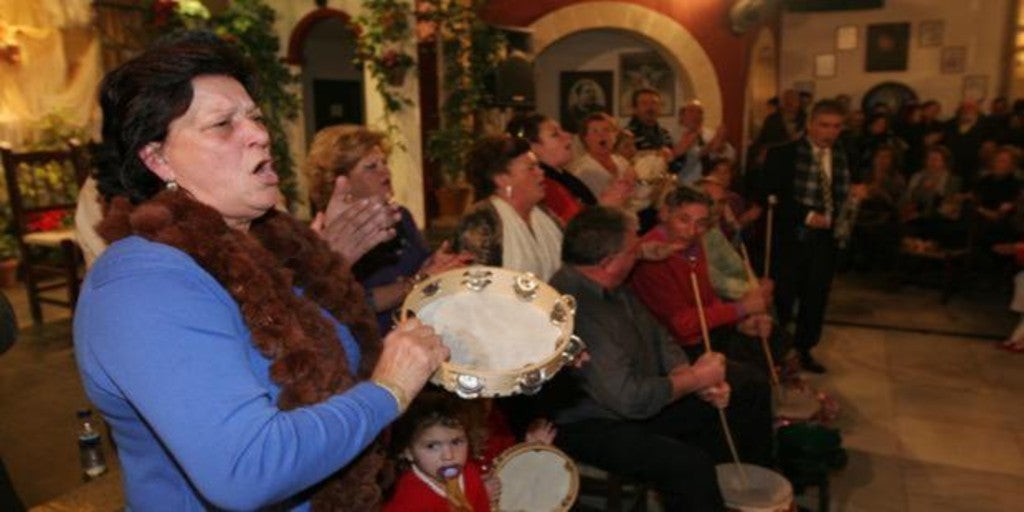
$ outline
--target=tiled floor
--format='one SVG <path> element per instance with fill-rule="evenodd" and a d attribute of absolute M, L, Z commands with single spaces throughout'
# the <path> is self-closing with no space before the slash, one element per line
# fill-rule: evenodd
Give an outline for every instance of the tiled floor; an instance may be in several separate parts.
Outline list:
<path fill-rule="evenodd" d="M 1015 319 L 1002 309 L 1005 290 L 978 292 L 941 306 L 934 290 L 905 289 L 899 292 L 884 292 L 849 277 L 838 282 L 830 318 L 838 323 L 829 325 L 819 354 L 830 373 L 813 379 L 819 387 L 832 391 L 843 407 L 838 421 L 850 456 L 849 465 L 832 478 L 832 509 L 836 511 L 1024 511 L 1024 361 L 1024 357 L 995 350 L 992 341 L 975 337 L 923 334 L 919 330 L 993 336 L 1010 331 Z M 56 310 L 46 309 L 49 322 L 44 328 L 27 328 L 18 346 L 0 359 L 0 451 L 25 503 L 32 506 L 79 485 L 73 411 L 85 402 L 74 365 L 69 334 L 70 322 Z M 22 290 L 3 290 L 14 298 L 23 322 L 26 317 Z M 876 327 L 856 327 L 850 323 L 866 323 Z"/>

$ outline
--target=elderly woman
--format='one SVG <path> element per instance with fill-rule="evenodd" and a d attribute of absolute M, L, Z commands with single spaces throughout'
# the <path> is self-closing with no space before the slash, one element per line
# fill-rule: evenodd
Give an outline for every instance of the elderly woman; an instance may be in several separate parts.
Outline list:
<path fill-rule="evenodd" d="M 586 184 L 595 197 L 600 196 L 617 178 L 630 178 L 631 166 L 627 159 L 612 152 L 617 131 L 605 114 L 600 113 L 587 116 L 582 122 L 579 135 L 586 152 L 574 160 L 569 166 L 569 170 Z"/>
<path fill-rule="evenodd" d="M 953 247 L 963 244 L 967 232 L 960 223 L 961 217 L 960 207 L 964 197 L 961 191 L 961 178 L 952 173 L 953 156 L 949 149 L 942 146 L 933 146 L 927 150 L 925 158 L 925 167 L 911 177 L 900 206 L 905 235 L 911 237 L 905 242 L 911 250 L 927 250 L 933 243 L 946 247 Z"/>
<path fill-rule="evenodd" d="M 313 206 L 319 212 L 325 211 L 334 189 L 334 184 L 339 175 L 348 178 L 350 200 L 389 200 L 393 194 L 390 172 L 387 162 L 387 147 L 384 134 L 354 125 L 336 125 L 322 129 L 314 138 L 307 158 L 306 169 Z M 355 262 L 352 270 L 358 280 L 368 291 L 371 305 L 377 313 L 378 324 L 382 332 L 387 332 L 393 323 L 392 314 L 400 305 L 417 279 L 463 265 L 472 260 L 472 255 L 451 253 L 446 242 L 432 257 L 425 240 L 407 209 L 398 206 L 399 221 L 395 238 L 375 247 Z"/>
<path fill-rule="evenodd" d="M 468 174 L 474 186 L 476 197 L 485 198 L 470 208 L 460 221 L 457 231 L 457 246 L 472 253 L 478 263 L 533 273 L 545 281 L 559 268 L 562 234 L 559 222 L 539 206 L 545 197 L 545 176 L 527 140 L 523 138 L 500 135 L 486 137 L 477 143 L 470 153 Z"/>
<path fill-rule="evenodd" d="M 111 244 L 88 273 L 76 313 L 74 329 L 76 357 L 86 392 L 110 424 L 119 453 L 128 508 L 141 511 L 274 508 L 304 511 L 312 507 L 369 511 L 380 503 L 376 477 L 383 459 L 378 449 L 370 448 L 379 432 L 396 418 L 449 353 L 432 330 L 412 320 L 401 324 L 381 344 L 361 290 L 338 254 L 324 240 L 333 240 L 339 208 L 333 204 L 323 224 L 324 238 L 276 208 L 279 181 L 270 154 L 270 139 L 254 96 L 257 90 L 254 78 L 236 52 L 210 34 L 192 32 L 148 50 L 111 72 L 102 83 L 103 145 L 98 174 L 99 191 L 110 203 L 99 231 Z"/>

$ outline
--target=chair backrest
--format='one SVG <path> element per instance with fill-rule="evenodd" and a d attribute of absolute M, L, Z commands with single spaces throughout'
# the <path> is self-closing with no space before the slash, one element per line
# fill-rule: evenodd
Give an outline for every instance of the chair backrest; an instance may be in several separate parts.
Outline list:
<path fill-rule="evenodd" d="M 20 237 L 30 232 L 54 229 L 62 226 L 54 224 L 68 224 L 72 220 L 80 186 L 88 174 L 88 160 L 81 146 L 72 143 L 67 150 L 20 152 L 14 152 L 8 147 L 0 147 L 0 152 L 16 234 Z"/>

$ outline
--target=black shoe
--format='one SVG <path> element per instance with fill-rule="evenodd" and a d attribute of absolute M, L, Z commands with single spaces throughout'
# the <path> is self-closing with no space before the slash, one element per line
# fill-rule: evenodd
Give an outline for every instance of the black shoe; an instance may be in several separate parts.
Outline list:
<path fill-rule="evenodd" d="M 819 362 L 813 358 L 810 353 L 801 353 L 799 358 L 802 369 L 809 372 L 819 374 L 826 373 L 826 368 Z"/>

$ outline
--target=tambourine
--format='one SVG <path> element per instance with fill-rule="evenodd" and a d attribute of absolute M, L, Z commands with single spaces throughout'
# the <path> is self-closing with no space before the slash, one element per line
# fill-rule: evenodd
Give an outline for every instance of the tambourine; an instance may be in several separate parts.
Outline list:
<path fill-rule="evenodd" d="M 509 448 L 495 459 L 494 472 L 501 482 L 501 492 L 497 510 L 501 512 L 561 512 L 568 511 L 576 501 L 579 489 L 579 469 L 568 455 L 554 447 L 539 443 L 523 443 Z"/>
<path fill-rule="evenodd" d="M 401 318 L 412 315 L 435 329 L 451 352 L 451 359 L 442 365 L 431 378 L 432 382 L 465 398 L 504 396 L 535 393 L 565 365 L 573 363 L 586 347 L 573 333 L 576 300 L 570 295 L 562 295 L 530 273 L 515 272 L 497 267 L 474 266 L 448 271 L 418 282 L 406 298 L 401 309 Z"/>
<path fill-rule="evenodd" d="M 751 464 L 742 464 L 742 474 L 737 464 L 733 463 L 717 464 L 716 471 L 719 485 L 727 510 L 739 512 L 792 512 L 796 511 L 792 486 L 784 476 L 766 468 Z"/>

